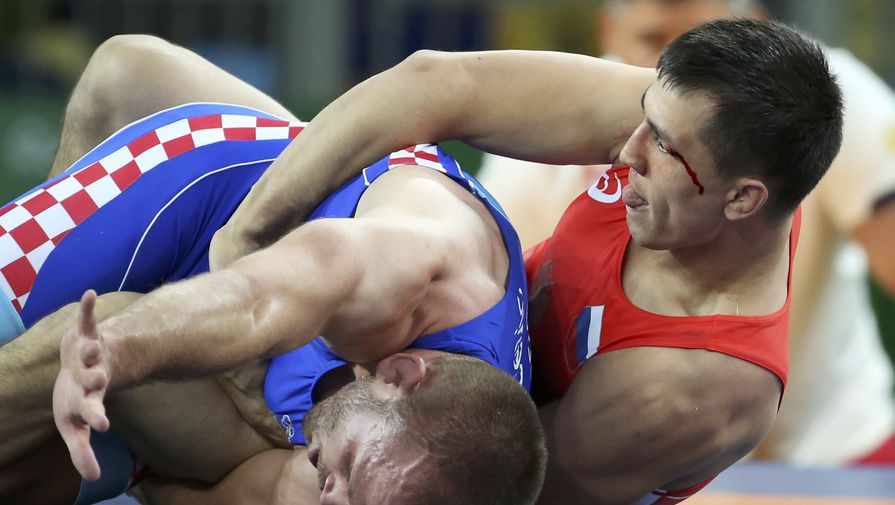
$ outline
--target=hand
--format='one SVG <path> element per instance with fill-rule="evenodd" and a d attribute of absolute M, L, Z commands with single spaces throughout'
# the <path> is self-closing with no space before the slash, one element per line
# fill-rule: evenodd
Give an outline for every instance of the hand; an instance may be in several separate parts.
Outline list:
<path fill-rule="evenodd" d="M 77 325 L 63 336 L 60 347 L 60 371 L 54 386 L 53 399 L 53 412 L 56 425 L 69 450 L 73 464 L 85 480 L 97 480 L 100 475 L 99 464 L 90 445 L 90 428 L 103 432 L 109 428 L 109 421 L 106 416 L 103 401 L 109 381 L 109 362 L 106 348 L 97 330 L 94 310 L 97 294 L 92 290 L 87 290 L 81 299 Z"/>

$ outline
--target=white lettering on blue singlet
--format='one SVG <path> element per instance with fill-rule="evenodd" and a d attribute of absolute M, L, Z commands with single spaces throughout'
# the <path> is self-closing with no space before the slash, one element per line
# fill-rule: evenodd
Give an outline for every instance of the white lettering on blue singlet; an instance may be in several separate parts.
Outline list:
<path fill-rule="evenodd" d="M 278 423 L 284 431 L 289 441 L 291 442 L 295 434 L 295 429 L 293 424 L 289 415 L 283 415 L 278 421 Z"/>
<path fill-rule="evenodd" d="M 527 342 L 526 336 L 528 327 L 525 309 L 526 306 L 522 289 L 518 289 L 517 304 L 520 319 L 514 334 L 517 338 L 514 348 L 514 359 L 513 366 L 515 373 L 515 378 L 522 384 L 524 384 L 524 369 L 522 366 L 523 352 L 527 346 L 528 348 L 529 361 L 531 357 L 530 342 Z"/>

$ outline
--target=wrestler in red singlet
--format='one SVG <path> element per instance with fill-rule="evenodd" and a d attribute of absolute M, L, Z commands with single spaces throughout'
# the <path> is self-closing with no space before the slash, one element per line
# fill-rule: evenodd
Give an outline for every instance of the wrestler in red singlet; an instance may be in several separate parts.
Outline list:
<path fill-rule="evenodd" d="M 622 187 L 627 183 L 628 167 L 612 169 L 570 205 L 559 222 L 552 236 L 526 252 L 526 266 L 531 295 L 530 314 L 534 383 L 532 388 L 538 402 L 545 403 L 562 397 L 586 360 L 597 354 L 632 347 L 654 346 L 712 350 L 745 360 L 770 370 L 785 386 L 787 370 L 787 342 L 789 295 L 782 309 L 765 316 L 718 315 L 679 317 L 654 314 L 635 306 L 627 297 L 622 286 L 623 259 L 631 237 L 626 221 L 626 209 L 621 197 Z M 687 490 L 673 492 L 658 490 L 640 500 L 637 504 L 659 504 L 666 500 L 677 502 L 703 488 L 704 483 Z M 800 215 L 797 211 L 790 240 L 790 268 L 798 233 Z"/>

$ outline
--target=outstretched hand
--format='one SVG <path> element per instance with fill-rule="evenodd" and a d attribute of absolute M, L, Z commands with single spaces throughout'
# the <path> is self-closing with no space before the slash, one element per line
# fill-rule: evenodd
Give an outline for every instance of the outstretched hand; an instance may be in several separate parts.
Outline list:
<path fill-rule="evenodd" d="M 99 463 L 90 445 L 90 430 L 106 431 L 110 424 L 105 412 L 103 401 L 109 381 L 109 363 L 106 346 L 97 331 L 94 309 L 97 296 L 93 290 L 88 290 L 81 298 L 77 325 L 63 336 L 60 347 L 60 369 L 53 392 L 53 408 L 55 423 L 68 448 L 75 468 L 87 480 L 97 480 L 100 475 Z"/>

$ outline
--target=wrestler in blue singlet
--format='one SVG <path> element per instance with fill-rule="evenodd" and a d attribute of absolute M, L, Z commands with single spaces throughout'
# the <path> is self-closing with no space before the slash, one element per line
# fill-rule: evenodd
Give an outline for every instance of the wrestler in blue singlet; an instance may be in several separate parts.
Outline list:
<path fill-rule="evenodd" d="M 509 257 L 509 268 L 505 295 L 499 302 L 481 315 L 463 324 L 421 337 L 412 343 L 411 347 L 437 350 L 477 357 L 505 371 L 519 381 L 528 392 L 530 385 L 531 360 L 527 321 L 527 290 L 524 265 L 519 239 L 499 205 L 472 176 L 462 172 L 456 162 L 436 146 L 416 146 L 416 164 L 439 170 L 479 198 L 490 210 L 502 233 Z M 267 373 L 264 392 L 268 407 L 276 416 L 278 422 L 294 445 L 307 445 L 300 428 L 304 416 L 315 403 L 315 388 L 319 380 L 328 372 L 347 363 L 336 355 L 318 338 L 307 345 L 271 360 Z M 407 164 L 404 153 L 394 153 L 364 170 L 362 174 L 328 197 L 312 214 L 310 218 L 347 218 L 353 216 L 360 198 L 367 187 L 392 166 Z"/>
<path fill-rule="evenodd" d="M 208 248 L 213 234 L 224 225 L 258 178 L 304 126 L 246 107 L 218 104 L 190 104 L 163 111 L 124 127 L 61 174 L 0 209 L 0 291 L 0 344 L 13 339 L 38 320 L 66 304 L 77 301 L 85 290 L 146 292 L 164 283 L 208 271 Z M 485 202 L 500 227 L 508 249 L 510 264 L 506 295 L 497 305 L 470 322 L 419 339 L 412 346 L 476 356 L 512 374 L 528 389 L 531 380 L 524 268 L 518 238 L 498 205 L 473 178 L 463 173 L 454 160 L 434 146 L 417 146 L 386 157 L 334 193 L 313 213 L 312 217 L 351 217 L 366 186 L 391 167 L 407 164 L 426 166 L 447 174 Z M 319 340 L 273 361 L 267 376 L 265 399 L 283 426 L 299 423 L 313 403 L 313 388 L 322 374 L 344 363 Z M 96 483 L 83 482 L 78 505 L 118 495 L 130 479 L 132 466 L 118 436 L 109 433 L 106 447 L 95 447 L 104 477 Z M 292 443 L 303 443 L 299 430 L 293 430 Z"/>

